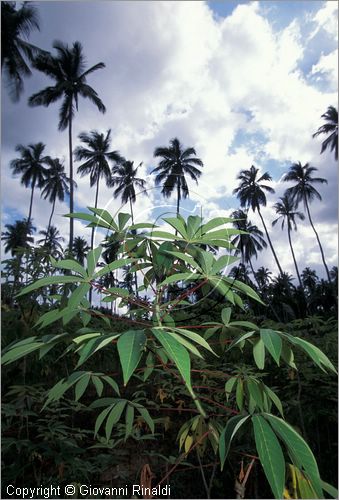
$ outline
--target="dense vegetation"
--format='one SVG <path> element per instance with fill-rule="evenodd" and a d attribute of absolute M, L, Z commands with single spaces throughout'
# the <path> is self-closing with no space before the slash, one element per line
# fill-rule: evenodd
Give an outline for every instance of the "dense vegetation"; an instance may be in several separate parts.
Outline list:
<path fill-rule="evenodd" d="M 30 66 L 52 78 L 54 84 L 36 93 L 28 99 L 31 106 L 47 106 L 61 100 L 58 130 L 68 129 L 69 172 L 58 158 L 50 158 L 43 143 L 18 145 L 10 167 L 30 193 L 26 218 L 6 225 L 2 235 L 8 257 L 3 263 L 2 305 L 3 389 L 3 498 L 9 483 L 19 487 L 74 483 L 77 498 L 104 498 L 104 494 L 81 495 L 80 484 L 112 487 L 139 484 L 144 487 L 171 486 L 171 498 L 311 498 L 336 497 L 337 465 L 337 387 L 335 373 L 337 345 L 337 267 L 330 269 L 312 216 L 311 203 L 322 199 L 316 187 L 327 182 L 312 165 L 295 162 L 282 179 L 291 185 L 274 206 L 277 218 L 271 224 L 286 230 L 297 281 L 284 271 L 261 210 L 274 193 L 269 172 L 261 174 L 255 166 L 239 171 L 239 185 L 234 191 L 241 206 L 228 217 L 206 221 L 196 216 L 181 218 L 180 205 L 189 195 L 188 180 L 199 181 L 204 165 L 193 147 L 186 147 L 175 137 L 168 145 L 155 148 L 154 157 L 160 161 L 153 171 L 155 184 L 166 198 L 176 194 L 176 217 L 165 218 L 159 227 L 149 222 L 135 223 L 133 209 L 136 197 L 146 194 L 146 181 L 137 175 L 139 167 L 111 147 L 111 130 L 104 133 L 94 129 L 79 135 L 80 144 L 73 149 L 72 125 L 80 97 L 88 99 L 103 113 L 106 109 L 95 90 L 87 84 L 87 75 L 106 66 L 101 62 L 85 70 L 83 48 L 78 41 L 70 47 L 60 42 L 54 43 L 55 56 L 22 40 L 39 27 L 38 12 L 28 3 L 17 9 L 14 2 L 2 2 L 2 69 L 12 97 L 18 100 L 23 88 L 23 78 L 30 74 Z M 313 229 L 326 279 L 319 279 L 316 272 L 295 259 L 292 233 L 305 218 Z M 89 177 L 90 186 L 94 188 L 93 205 L 86 213 L 74 213 L 75 182 L 73 160 L 79 163 L 77 174 Z M 314 135 L 326 134 L 321 153 L 329 148 L 337 159 L 337 111 L 331 105 L 323 116 L 325 122 Z M 47 227 L 34 237 L 34 202 L 37 192 L 51 203 Z M 69 198 L 70 226 L 68 243 L 53 222 L 55 203 Z M 111 214 L 98 208 L 103 184 L 128 207 L 130 213 Z M 263 266 L 255 270 L 254 259 L 263 251 L 272 251 L 278 275 Z M 74 218 L 88 222 L 90 241 L 74 233 Z M 94 230 L 104 230 L 102 245 L 94 249 Z M 250 221 L 250 210 L 259 214 L 262 230 Z"/>

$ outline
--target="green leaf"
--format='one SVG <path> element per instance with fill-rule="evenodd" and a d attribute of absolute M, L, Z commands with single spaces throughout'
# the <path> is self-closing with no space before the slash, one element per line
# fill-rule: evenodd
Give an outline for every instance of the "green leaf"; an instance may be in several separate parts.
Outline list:
<path fill-rule="evenodd" d="M 60 319 L 64 316 L 65 312 L 65 309 L 68 310 L 68 308 L 66 308 L 61 310 L 57 309 L 49 311 L 42 315 L 36 323 L 35 326 L 39 326 L 40 324 L 40 329 L 45 327 L 54 322 Z"/>
<path fill-rule="evenodd" d="M 232 222 L 233 222 L 234 219 L 225 217 L 220 217 L 212 219 L 202 226 L 202 230 L 203 234 L 205 234 L 216 227 Z"/>
<path fill-rule="evenodd" d="M 187 351 L 178 341 L 171 337 L 166 333 L 159 329 L 152 328 L 152 332 L 157 339 L 162 345 L 164 348 L 166 353 L 169 357 L 176 365 L 180 373 L 188 388 L 192 390 L 191 383 L 191 378 L 190 367 L 191 369 L 190 359 L 189 355 Z"/>
<path fill-rule="evenodd" d="M 288 338 L 290 342 L 302 348 L 317 365 L 326 373 L 324 367 L 337 374 L 337 372 L 334 366 L 327 356 L 318 348 L 312 344 L 298 337 L 294 337 L 288 334 L 283 335 Z"/>
<path fill-rule="evenodd" d="M 88 292 L 92 286 L 88 283 L 83 283 L 77 287 L 72 293 L 68 300 L 68 307 L 71 308 L 77 308 L 83 298 Z"/>
<path fill-rule="evenodd" d="M 202 336 L 194 332 L 181 328 L 173 328 L 173 327 L 169 329 L 173 331 L 174 331 L 181 335 L 186 337 L 208 350 L 213 354 L 218 357 L 218 355 L 214 352 L 210 346 Z"/>
<path fill-rule="evenodd" d="M 96 352 L 120 336 L 120 334 L 112 334 L 110 335 L 101 335 L 100 337 L 91 339 L 81 347 L 79 351 L 80 357 L 76 367 L 81 366 L 91 356 Z"/>
<path fill-rule="evenodd" d="M 285 484 L 285 462 L 282 450 L 278 440 L 270 425 L 266 422 L 264 418 L 258 415 L 253 415 L 252 420 L 257 451 L 267 479 L 269 483 L 275 498 L 279 499 L 283 498 L 283 492 Z"/>
<path fill-rule="evenodd" d="M 101 426 L 104 420 L 110 411 L 112 407 L 113 406 L 109 406 L 103 410 L 99 415 L 96 420 L 94 432 L 94 436 L 96 436 L 98 433 L 99 429 Z"/>
<path fill-rule="evenodd" d="M 228 402 L 229 398 L 229 397 L 233 389 L 235 384 L 237 381 L 237 377 L 232 377 L 225 383 L 225 387 L 226 399 Z"/>
<path fill-rule="evenodd" d="M 264 409 L 263 406 L 263 397 L 262 388 L 256 380 L 249 378 L 246 380 L 246 384 L 248 392 L 253 399 L 257 406 L 262 410 Z"/>
<path fill-rule="evenodd" d="M 330 484 L 326 482 L 321 480 L 321 485 L 323 490 L 331 496 L 332 498 L 337 499 L 338 497 L 338 490 Z"/>
<path fill-rule="evenodd" d="M 126 424 L 125 437 L 125 441 L 126 441 L 128 437 L 132 432 L 134 417 L 134 408 L 132 405 L 128 404 L 126 411 Z"/>
<path fill-rule="evenodd" d="M 230 320 L 231 314 L 231 308 L 229 307 L 225 308 L 224 308 L 221 313 L 222 320 L 225 325 L 228 325 Z"/>
<path fill-rule="evenodd" d="M 67 259 L 59 261 L 57 261 L 52 257 L 50 257 L 53 267 L 61 269 L 71 270 L 71 271 L 79 273 L 82 278 L 86 278 L 87 274 L 85 268 L 76 261 L 71 259 Z"/>
<path fill-rule="evenodd" d="M 144 371 L 143 381 L 145 382 L 153 371 L 154 369 L 155 362 L 154 361 L 154 356 L 152 352 L 149 352 L 146 359 L 146 367 Z"/>
<path fill-rule="evenodd" d="M 58 284 L 73 283 L 79 282 L 80 280 L 79 276 L 65 276 L 59 275 L 61 276 L 51 276 L 37 280 L 37 281 L 26 287 L 19 293 L 15 296 L 17 297 L 21 296 L 42 287 L 47 286 L 54 284 Z"/>
<path fill-rule="evenodd" d="M 149 427 L 153 435 L 155 430 L 154 423 L 154 422 L 149 413 L 148 410 L 141 405 L 139 404 L 133 403 L 137 410 L 140 414 Z"/>
<path fill-rule="evenodd" d="M 98 217 L 102 219 L 110 225 L 117 231 L 118 229 L 114 220 L 110 214 L 105 210 L 92 207 L 86 207 L 90 210 L 95 213 Z M 120 212 L 118 217 L 121 215 L 127 215 L 125 214 L 120 214 Z"/>
<path fill-rule="evenodd" d="M 312 452 L 308 445 L 300 435 L 286 422 L 280 418 L 267 413 L 263 416 L 268 420 L 275 432 L 285 444 L 287 446 L 288 452 L 293 462 L 297 467 L 305 472 L 311 481 L 319 499 L 323 497 L 318 467 L 316 461 Z"/>
<path fill-rule="evenodd" d="M 193 272 L 189 272 L 185 273 L 177 273 L 167 278 L 157 286 L 158 288 L 164 286 L 164 285 L 185 280 L 195 280 L 200 279 L 203 277 L 201 275 L 192 273 Z"/>
<path fill-rule="evenodd" d="M 243 408 L 244 389 L 243 391 L 243 380 L 240 378 L 238 378 L 236 390 L 236 402 L 238 407 L 241 412 Z"/>
<path fill-rule="evenodd" d="M 215 262 L 212 268 L 212 274 L 216 274 L 226 267 L 232 264 L 238 260 L 239 260 L 239 257 L 228 255 L 223 255 Z"/>
<path fill-rule="evenodd" d="M 284 417 L 282 404 L 279 398 L 270 388 L 265 385 L 264 388 L 265 391 L 268 397 L 269 397 L 276 407 L 281 415 Z"/>
<path fill-rule="evenodd" d="M 233 438 L 240 428 L 245 422 L 249 418 L 248 414 L 247 416 L 239 415 L 232 417 L 228 420 L 226 425 L 221 434 L 219 440 L 219 453 L 221 466 L 221 470 L 223 470 L 224 464 L 229 452 L 230 446 Z"/>
<path fill-rule="evenodd" d="M 260 336 L 265 345 L 265 346 L 272 356 L 276 362 L 279 367 L 279 362 L 282 349 L 282 342 L 281 338 L 279 334 L 273 330 L 269 329 L 260 329 Z"/>
<path fill-rule="evenodd" d="M 29 344 L 17 347 L 14 347 L 5 353 L 2 357 L 2 364 L 9 364 L 17 360 L 38 349 L 42 346 L 42 342 L 34 342 Z"/>
<path fill-rule="evenodd" d="M 107 442 L 109 440 L 112 432 L 113 427 L 119 420 L 123 412 L 127 402 L 126 400 L 119 400 L 114 406 L 111 410 L 107 418 L 106 423 L 105 430 Z"/>
<path fill-rule="evenodd" d="M 201 359 L 203 359 L 203 357 L 196 347 L 191 343 L 186 340 L 176 333 L 172 331 L 168 331 L 168 335 L 169 335 L 176 340 L 191 352 L 195 355 Z"/>
<path fill-rule="evenodd" d="M 136 259 L 131 258 L 127 258 L 125 259 L 121 259 L 108 264 L 105 266 L 99 271 L 93 275 L 93 279 L 95 279 L 99 278 L 104 275 L 109 273 L 110 272 L 122 267 L 131 263 Z"/>
<path fill-rule="evenodd" d="M 139 364 L 143 350 L 147 340 L 143 330 L 130 330 L 122 334 L 117 342 L 117 346 L 123 373 L 124 386 L 126 386 L 130 378 Z"/>
<path fill-rule="evenodd" d="M 98 261 L 101 255 L 102 251 L 102 247 L 100 246 L 88 252 L 87 257 L 87 272 L 90 279 L 92 277 L 96 267 Z"/>
<path fill-rule="evenodd" d="M 247 332 L 234 340 L 230 345 L 228 348 L 228 350 L 232 349 L 234 347 L 245 340 L 253 336 L 255 332 L 253 331 L 249 332 Z"/>
<path fill-rule="evenodd" d="M 107 382 L 113 389 L 119 396 L 120 394 L 120 393 L 118 385 L 115 381 L 115 380 L 110 377 L 105 375 L 105 376 L 100 377 Z"/>
<path fill-rule="evenodd" d="M 174 217 L 166 218 L 162 219 L 169 224 L 175 229 L 177 230 L 182 237 L 187 239 L 188 237 L 185 226 L 185 222 L 183 218 L 179 216 L 175 218 Z"/>
<path fill-rule="evenodd" d="M 263 341 L 262 338 L 261 338 L 254 340 L 253 349 L 253 356 L 256 364 L 260 370 L 264 370 L 265 360 L 265 346 Z"/>
<path fill-rule="evenodd" d="M 185 262 L 193 267 L 200 272 L 202 271 L 201 268 L 195 260 L 190 256 L 184 253 L 180 252 L 166 250 L 166 253 L 173 255 L 179 259 L 185 261 Z"/>
<path fill-rule="evenodd" d="M 103 391 L 104 385 L 100 378 L 98 376 L 92 375 L 92 382 L 96 389 L 96 391 L 99 397 L 101 397 Z"/>
<path fill-rule="evenodd" d="M 91 375 L 90 373 L 85 373 L 77 383 L 75 387 L 75 401 L 78 401 L 81 397 L 85 391 L 88 385 Z"/>
<path fill-rule="evenodd" d="M 297 368 L 294 362 L 294 356 L 293 352 L 289 346 L 285 343 L 283 343 L 282 348 L 281 356 L 286 363 L 291 367 L 296 370 L 297 370 Z"/>

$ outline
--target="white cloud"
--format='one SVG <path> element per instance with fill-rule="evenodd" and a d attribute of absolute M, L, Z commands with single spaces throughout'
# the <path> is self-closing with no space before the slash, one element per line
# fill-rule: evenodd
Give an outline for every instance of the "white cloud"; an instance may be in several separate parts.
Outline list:
<path fill-rule="evenodd" d="M 98 92 L 107 107 L 107 115 L 100 115 L 91 104 L 82 101 L 74 123 L 74 146 L 78 144 L 77 133 L 86 130 L 112 128 L 112 147 L 137 164 L 144 162 L 139 174 L 144 177 L 158 162 L 152 157 L 155 146 L 166 145 L 175 135 L 187 146 L 195 146 L 198 155 L 204 162 L 203 174 L 198 187 L 189 180 L 190 198 L 195 206 L 202 205 L 206 216 L 225 214 L 238 206 L 238 200 L 229 197 L 237 184 L 236 175 L 253 164 L 273 173 L 275 179 L 280 177 L 279 165 L 292 161 L 311 162 L 322 167 L 322 176 L 326 176 L 333 167 L 333 161 L 319 155 L 319 142 L 311 137 L 320 124 L 320 115 L 337 99 L 334 90 L 336 83 L 334 53 L 323 55 L 319 46 L 318 60 L 310 71 L 332 78 L 329 90 L 316 88 L 299 70 L 309 38 L 300 36 L 300 21 L 296 19 L 280 32 L 268 22 L 262 4 L 255 2 L 238 5 L 229 17 L 215 19 L 211 10 L 205 2 L 123 2 L 80 3 L 68 3 L 41 3 L 45 31 L 52 38 L 61 37 L 63 29 L 66 41 L 83 40 L 89 64 L 105 59 L 106 69 L 94 73 L 89 81 Z M 5 165 L 11 160 L 15 143 L 43 140 L 53 156 L 64 156 L 66 166 L 68 161 L 67 133 L 57 133 L 57 105 L 48 109 L 27 109 L 23 99 L 16 108 L 5 102 L 5 111 L 9 118 L 6 151 L 2 158 Z M 5 169 L 3 188 L 5 205 L 26 216 L 28 193 Z M 148 198 L 139 195 L 134 210 L 137 221 L 151 219 L 153 207 L 176 203 L 174 198 L 163 200 L 158 190 L 150 189 Z M 313 17 L 318 29 L 326 29 L 329 36 L 336 37 L 333 21 L 336 17 L 334 2 L 328 2 Z M 89 179 L 77 179 L 76 203 L 82 208 L 94 203 L 94 190 L 89 188 Z M 48 203 L 37 198 L 34 207 L 34 218 L 40 228 L 46 226 L 50 208 Z M 120 208 L 120 201 L 112 199 L 112 189 L 101 186 L 99 204 L 114 212 Z M 321 229 L 331 261 L 335 252 L 333 226 L 328 230 Z M 28 95 L 47 84 L 36 75 L 27 83 Z M 291 265 L 284 237 L 275 230 L 274 238 L 284 251 L 286 267 Z M 296 251 L 301 255 L 301 231 L 295 237 Z M 275 267 L 268 250 L 265 254 L 265 265 Z M 66 204 L 57 204 L 56 213 L 68 212 Z M 271 205 L 264 210 L 269 220 L 273 218 Z M 324 198 L 328 213 L 334 200 Z M 309 251 L 305 257 L 311 254 L 316 245 L 309 239 Z M 93 19 L 100 23 L 100 29 L 93 29 Z M 63 220 L 62 229 L 67 232 L 67 219 Z M 81 14 L 82 23 L 73 20 Z M 277 186 L 279 193 L 286 187 Z M 14 116 L 22 117 L 19 124 Z M 76 230 L 83 231 L 81 224 Z"/>

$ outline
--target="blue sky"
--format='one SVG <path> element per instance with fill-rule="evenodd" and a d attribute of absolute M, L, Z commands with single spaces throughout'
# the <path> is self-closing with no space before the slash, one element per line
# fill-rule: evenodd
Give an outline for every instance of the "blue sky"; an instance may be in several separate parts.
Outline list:
<path fill-rule="evenodd" d="M 166 145 L 175 135 L 187 146 L 193 146 L 205 164 L 199 187 L 190 181 L 190 199 L 183 202 L 183 215 L 202 212 L 205 217 L 227 215 L 240 205 L 232 194 L 240 170 L 255 166 L 271 174 L 276 195 L 268 197 L 268 206 L 262 211 L 269 227 L 275 218 L 272 207 L 287 186 L 280 180 L 292 162 L 310 163 L 319 169 L 319 175 L 328 179 L 328 185 L 319 187 L 324 202 L 312 204 L 311 209 L 323 243 L 328 265 L 337 265 L 337 169 L 331 153 L 320 154 L 321 140 L 311 139 L 321 122 L 320 115 L 331 105 L 337 106 L 337 2 L 305 1 L 254 2 L 163 2 L 37 2 L 41 17 L 41 32 L 32 34 L 31 41 L 50 51 L 54 39 L 70 43 L 79 40 L 83 44 L 89 66 L 103 60 L 107 67 L 93 74 L 88 81 L 97 91 L 108 109 L 103 116 L 89 103 L 81 100 L 74 124 L 74 146 L 80 144 L 76 136 L 83 131 L 112 129 L 112 147 L 137 164 L 144 162 L 139 173 L 148 180 L 149 197 L 138 196 L 135 211 L 138 221 L 153 220 L 163 211 L 175 211 L 175 199 L 163 200 L 149 173 L 158 164 L 153 157 L 154 147 Z M 10 174 L 9 163 L 15 156 L 15 145 L 44 141 L 48 155 L 64 159 L 67 169 L 67 132 L 61 133 L 57 130 L 58 104 L 46 108 L 27 108 L 27 97 L 51 83 L 47 77 L 35 72 L 25 84 L 25 92 L 18 104 L 8 101 L 5 86 L 2 93 L 2 215 L 4 224 L 27 215 L 29 192 Z M 310 266 L 323 276 L 318 247 L 306 220 L 293 236 L 297 258 L 301 267 Z M 277 225 L 270 232 L 284 269 L 294 274 L 286 236 Z M 83 209 L 94 202 L 94 190 L 90 190 L 88 178 L 77 178 L 76 209 Z M 38 195 L 34 200 L 33 217 L 38 230 L 46 227 L 51 206 Z M 121 208 L 119 201 L 112 199 L 112 191 L 102 185 L 98 204 L 114 212 Z M 67 235 L 68 221 L 61 216 L 69 211 L 66 203 L 58 203 L 54 222 Z M 269 250 L 259 256 L 256 266 L 264 265 L 277 272 Z M 80 222 L 76 222 L 76 235 L 90 235 Z M 250 214 L 251 221 L 262 227 L 256 214 Z"/>

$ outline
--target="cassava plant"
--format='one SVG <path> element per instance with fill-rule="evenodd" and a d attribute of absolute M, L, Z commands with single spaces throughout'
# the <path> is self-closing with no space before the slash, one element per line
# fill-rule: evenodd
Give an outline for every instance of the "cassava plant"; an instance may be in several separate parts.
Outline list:
<path fill-rule="evenodd" d="M 75 260 L 51 260 L 51 264 L 60 274 L 39 279 L 21 291 L 18 296 L 34 292 L 36 300 L 46 287 L 59 286 L 58 305 L 41 316 L 36 325 L 40 329 L 59 321 L 61 331 L 56 335 L 37 335 L 11 344 L 5 350 L 2 361 L 6 365 L 38 350 L 40 358 L 60 343 L 67 344 L 63 355 L 77 358 L 73 372 L 50 389 L 44 407 L 62 398 L 68 389 L 73 388 L 75 400 L 80 400 L 91 385 L 95 388 L 98 398 L 91 402 L 91 409 L 101 409 L 96 418 L 94 433 L 100 442 L 109 441 L 115 429 L 123 423 L 124 441 L 132 436 L 136 421 L 141 418 L 153 435 L 160 419 L 155 419 L 151 412 L 156 406 L 150 395 L 141 399 L 135 391 L 133 400 L 120 397 L 121 386 L 137 381 L 146 391 L 152 376 L 158 376 L 159 370 L 179 382 L 194 416 L 184 423 L 178 433 L 179 449 L 184 448 L 181 461 L 194 450 L 200 462 L 208 443 L 219 457 L 222 470 L 235 437 L 244 436 L 243 431 L 247 428 L 246 440 L 251 439 L 275 499 L 287 496 L 286 484 L 292 475 L 298 498 L 324 498 L 324 491 L 335 497 L 335 489 L 321 479 L 315 458 L 305 439 L 284 419 L 284 406 L 275 391 L 262 381 L 271 363 L 288 365 L 291 370 L 297 370 L 293 350 L 300 349 L 324 372 L 336 372 L 333 364 L 319 349 L 303 339 L 282 331 L 260 327 L 248 321 L 235 321 L 230 318 L 236 307 L 246 311 L 246 301 L 250 299 L 262 303 L 257 293 L 244 283 L 227 275 L 227 268 L 236 261 L 230 239 L 244 232 L 227 226 L 233 219 L 221 217 L 205 222 L 198 216 L 164 218 L 162 227 L 147 223 L 129 225 L 130 215 L 119 213 L 116 220 L 105 210 L 89 207 L 90 213 L 74 213 L 67 216 L 90 222 L 87 227 L 106 229 L 107 241 L 114 242 L 116 260 L 105 264 L 101 263 L 102 246 L 88 252 L 86 267 Z M 179 315 L 184 309 L 192 307 L 196 296 L 202 300 L 217 296 L 222 305 L 220 320 L 201 325 L 183 325 Z M 104 296 L 103 302 L 116 302 L 131 323 L 131 329 L 121 332 L 116 326 L 118 317 L 108 315 L 90 306 L 86 296 L 92 288 Z M 115 271 L 117 277 L 124 267 L 143 278 L 138 290 L 146 295 L 144 300 L 132 291 L 117 287 L 104 288 L 102 278 Z M 103 373 L 98 366 L 96 371 L 86 370 L 87 361 L 104 348 L 120 359 L 122 376 Z M 253 367 L 234 366 L 227 374 L 226 369 L 231 351 L 237 349 L 240 363 L 243 351 L 248 350 L 253 354 Z M 196 383 L 201 372 L 206 387 L 222 383 L 222 398 L 205 397 Z M 68 333 L 67 326 L 76 315 L 82 319 L 82 327 L 74 334 Z M 159 392 L 160 405 L 167 406 L 165 385 Z M 103 330 L 91 326 L 94 317 L 102 318 Z M 205 248 L 214 248 L 213 254 Z"/>

